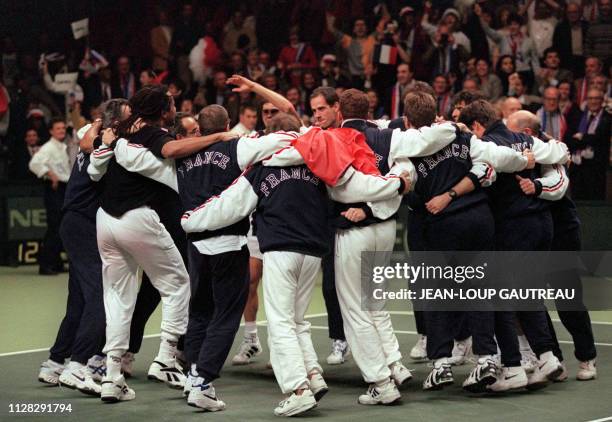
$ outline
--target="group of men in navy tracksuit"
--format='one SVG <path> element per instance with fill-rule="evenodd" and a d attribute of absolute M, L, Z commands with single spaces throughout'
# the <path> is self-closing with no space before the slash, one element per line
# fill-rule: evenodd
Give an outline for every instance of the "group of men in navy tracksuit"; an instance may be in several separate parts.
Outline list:
<path fill-rule="evenodd" d="M 272 365 L 282 391 L 289 396 L 275 410 L 276 415 L 289 416 L 312 409 L 327 390 L 304 317 L 322 256 L 328 254 L 328 224 L 334 228 L 336 247 L 335 282 L 346 338 L 365 380 L 371 384 L 367 393 L 359 397 L 359 404 L 390 404 L 400 397 L 397 387 L 412 376 L 404 366 L 388 312 L 362 310 L 358 295 L 353 294 L 355 274 L 361 269 L 359 236 L 375 245 L 371 251 L 388 252 L 395 242 L 395 218 L 402 195 L 412 183 L 411 206 L 420 218 L 411 220 L 410 244 L 420 249 L 468 251 L 501 250 L 532 251 L 550 249 L 555 234 L 558 248 L 579 244 L 574 217 L 554 226 L 548 203 L 538 196 L 553 187 L 543 167 L 565 163 L 564 148 L 507 129 L 488 102 L 477 100 L 461 111 L 460 119 L 468 129 L 446 124 L 435 127 L 435 102 L 426 92 L 407 95 L 404 119 L 385 123 L 367 121 L 368 98 L 361 91 L 349 90 L 340 97 L 344 133 L 358 133 L 365 140 L 377 173 L 388 177 L 370 176 L 365 169 L 348 170 L 338 187 L 320 179 L 319 169 L 296 147 L 284 148 L 299 137 L 300 125 L 291 115 L 280 113 L 261 138 L 238 138 L 216 143 L 183 158 L 163 161 L 146 149 L 117 138 L 103 146 L 99 136 L 94 144 L 103 158 L 93 164 L 94 168 L 112 155 L 117 165 L 156 181 L 162 207 L 155 210 L 181 250 L 189 272 L 191 296 L 184 352 L 189 368 L 187 380 L 180 379 L 189 405 L 215 411 L 226 408 L 211 384 L 219 375 L 237 332 L 249 289 L 247 236 L 251 211 L 256 210 L 257 235 L 264 258 L 264 286 Z M 463 386 L 470 391 L 502 391 L 529 386 L 535 388 L 563 378 L 565 370 L 550 319 L 543 306 L 539 312 L 471 312 L 458 316 L 451 312 L 426 312 L 418 316 L 427 333 L 427 357 L 435 362 L 422 388 L 435 390 L 453 381 L 449 362 L 454 338 L 467 336 L 457 333 L 458 319 L 462 330 L 472 335 L 474 352 L 481 357 Z M 102 267 L 95 241 L 95 212 L 99 205 L 99 189 L 104 179 L 94 184 L 86 175 L 89 156 L 81 151 L 67 189 L 62 236 L 71 261 L 70 292 L 67 315 L 39 379 L 53 383 L 69 353 L 81 366 L 69 367 L 65 374 L 78 376 L 72 382 L 64 375 L 55 381 L 90 394 L 100 394 L 94 382 L 79 380 L 87 360 L 101 350 L 103 312 L 100 273 L 82 269 Z M 129 352 L 138 353 L 145 323 L 161 297 L 144 277 L 136 305 Z M 593 361 L 595 353 L 590 326 L 586 310 L 576 322 L 562 316 L 574 337 L 579 361 Z M 197 125 L 203 136 L 228 130 L 228 114 L 221 106 L 208 106 L 200 113 Z M 517 319 L 540 363 L 529 379 L 521 368 L 521 357 L 515 324 Z M 371 197 L 350 186 L 360 178 L 381 184 Z M 171 368 L 158 364 L 172 386 L 180 384 Z M 560 200 L 554 210 L 565 217 L 572 209 Z M 533 180 L 534 194 L 528 195 L 519 180 Z M 498 344 L 504 369 L 500 377 L 495 357 Z M 325 182 L 334 201 L 330 217 Z M 187 116 L 179 116 L 176 127 L 181 130 Z M 498 180 L 489 187 L 494 170 Z"/>

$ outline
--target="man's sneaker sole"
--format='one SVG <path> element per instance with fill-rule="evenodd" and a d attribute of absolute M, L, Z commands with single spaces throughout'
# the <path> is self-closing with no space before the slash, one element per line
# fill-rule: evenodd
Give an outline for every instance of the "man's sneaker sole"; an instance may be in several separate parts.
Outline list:
<path fill-rule="evenodd" d="M 317 402 L 318 402 L 329 392 L 329 388 L 328 387 L 324 387 L 316 392 L 317 393 L 313 392 L 314 397 L 316 401 Z"/>
<path fill-rule="evenodd" d="M 284 417 L 289 417 L 298 415 L 304 413 L 313 409 L 317 407 L 317 402 L 313 402 L 315 403 L 310 403 L 294 409 L 291 411 L 287 413 L 278 414 L 275 412 L 276 417 L 277 416 Z"/>
<path fill-rule="evenodd" d="M 528 383 L 526 387 L 527 390 L 534 391 L 544 388 L 547 386 L 549 381 L 554 381 L 555 378 L 559 377 L 563 371 L 563 367 L 562 366 L 558 366 L 556 370 L 547 375 L 546 379 L 536 383 Z"/>
<path fill-rule="evenodd" d="M 205 408 L 197 405 L 196 403 L 187 401 L 187 404 L 192 407 L 203 410 L 204 411 L 212 412 L 221 411 L 225 409 L 225 406 L 216 408 Z"/>
<path fill-rule="evenodd" d="M 476 383 L 461 387 L 465 390 L 471 393 L 479 394 L 484 393 L 491 392 L 486 388 L 490 385 L 494 384 L 498 379 L 494 376 L 487 376 Z"/>

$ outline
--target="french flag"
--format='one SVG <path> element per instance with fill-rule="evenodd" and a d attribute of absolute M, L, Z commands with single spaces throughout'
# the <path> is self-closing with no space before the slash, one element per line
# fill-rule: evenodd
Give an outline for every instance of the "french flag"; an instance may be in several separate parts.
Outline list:
<path fill-rule="evenodd" d="M 394 65 L 397 63 L 397 47 L 391 45 L 385 44 L 381 44 L 377 46 L 374 53 L 375 61 L 376 62 L 381 64 Z"/>

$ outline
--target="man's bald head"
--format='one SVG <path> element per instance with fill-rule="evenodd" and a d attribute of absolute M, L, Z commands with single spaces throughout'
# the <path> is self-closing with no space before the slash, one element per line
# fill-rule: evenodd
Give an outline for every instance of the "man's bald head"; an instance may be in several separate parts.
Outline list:
<path fill-rule="evenodd" d="M 504 100 L 504 101 L 502 105 L 502 110 L 503 116 L 504 118 L 508 118 L 509 116 L 517 111 L 522 109 L 522 105 L 518 99 L 513 97 L 509 97 Z"/>
<path fill-rule="evenodd" d="M 528 111 L 524 110 L 519 110 L 512 114 L 507 118 L 507 126 L 509 130 L 516 132 L 520 132 L 525 133 L 532 136 L 537 136 L 541 129 L 541 123 L 539 118 L 534 114 Z"/>

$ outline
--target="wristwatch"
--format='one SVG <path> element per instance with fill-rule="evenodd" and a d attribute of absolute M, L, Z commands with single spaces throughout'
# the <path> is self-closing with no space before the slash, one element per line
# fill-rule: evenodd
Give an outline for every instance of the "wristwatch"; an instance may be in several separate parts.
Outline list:
<path fill-rule="evenodd" d="M 453 200 L 457 198 L 457 192 L 455 190 L 451 189 L 448 192 L 447 190 L 447 194 L 450 196 L 451 200 Z"/>

